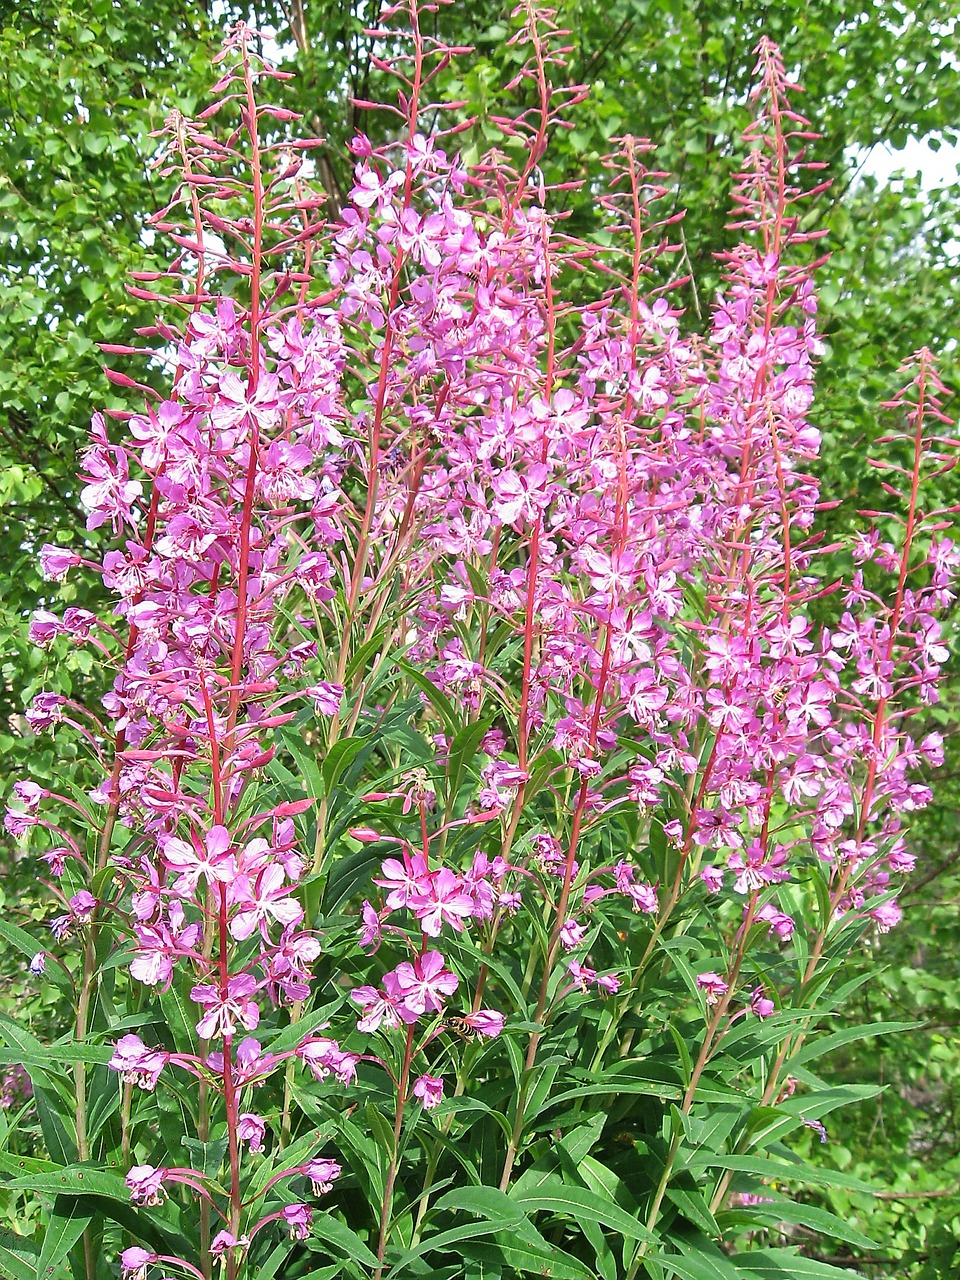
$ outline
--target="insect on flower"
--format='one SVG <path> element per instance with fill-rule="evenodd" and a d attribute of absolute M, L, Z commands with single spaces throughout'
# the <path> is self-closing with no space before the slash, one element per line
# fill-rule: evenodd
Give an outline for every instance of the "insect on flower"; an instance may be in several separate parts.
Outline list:
<path fill-rule="evenodd" d="M 466 1040 L 470 1040 L 478 1036 L 479 1032 L 477 1027 L 472 1024 L 463 1016 L 457 1016 L 446 1019 L 445 1028 L 461 1039 Z"/>
<path fill-rule="evenodd" d="M 769 696 L 775 707 L 780 708 L 784 705 L 789 692 L 789 687 L 784 683 L 778 683 L 771 687 L 769 691 Z"/>

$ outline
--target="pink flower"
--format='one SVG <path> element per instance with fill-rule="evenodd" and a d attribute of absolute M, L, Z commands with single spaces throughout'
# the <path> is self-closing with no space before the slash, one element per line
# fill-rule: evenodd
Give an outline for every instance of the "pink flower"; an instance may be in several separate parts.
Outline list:
<path fill-rule="evenodd" d="M 361 922 L 358 944 L 362 950 L 376 951 L 382 938 L 382 922 L 379 914 L 369 901 L 364 899 L 361 910 Z"/>
<path fill-rule="evenodd" d="M 418 882 L 418 889 L 409 895 L 407 905 L 413 909 L 424 933 L 431 937 L 438 937 L 445 922 L 457 932 L 462 932 L 465 919 L 471 917 L 474 909 L 471 897 L 464 891 L 462 879 L 447 869 L 425 874 Z"/>
<path fill-rule="evenodd" d="M 763 986 L 759 986 L 751 992 L 751 1009 L 756 1016 L 761 1020 L 775 1013 L 776 1007 L 774 1001 L 765 996 Z"/>
<path fill-rule="evenodd" d="M 300 1203 L 286 1206 L 281 1212 L 282 1220 L 289 1226 L 291 1239 L 305 1240 L 309 1237 L 312 1220 L 312 1211 L 308 1205 Z"/>
<path fill-rule="evenodd" d="M 567 968 L 575 985 L 579 987 L 582 991 L 586 992 L 589 986 L 597 981 L 597 976 L 596 971 L 591 968 L 581 965 L 578 961 L 569 961 Z"/>
<path fill-rule="evenodd" d="M 22 780 L 14 783 L 13 790 L 18 799 L 25 805 L 28 811 L 32 812 L 36 811 L 42 799 L 49 797 L 50 792 L 29 780 Z"/>
<path fill-rule="evenodd" d="M 424 1110 L 431 1110 L 436 1108 L 443 1099 L 443 1079 L 425 1074 L 418 1078 L 413 1086 L 412 1092 L 421 1102 Z"/>
<path fill-rule="evenodd" d="M 375 878 L 374 883 L 389 890 L 384 904 L 391 910 L 397 910 L 405 907 L 413 895 L 421 893 L 425 885 L 428 874 L 428 869 L 422 855 L 416 854 L 402 862 L 394 858 L 385 859 L 382 865 L 382 878 Z"/>
<path fill-rule="evenodd" d="M 38 609 L 33 613 L 28 631 L 28 639 L 39 648 L 47 648 L 59 636 L 65 634 L 65 628 L 60 618 L 48 610 Z"/>
<path fill-rule="evenodd" d="M 315 686 L 306 689 L 305 692 L 314 699 L 314 705 L 318 715 L 331 716 L 338 714 L 344 693 L 343 685 L 322 681 Z"/>
<path fill-rule="evenodd" d="M 151 1253 L 141 1248 L 135 1246 L 123 1250 L 121 1257 L 121 1274 L 122 1280 L 146 1280 L 148 1265 L 158 1260 L 159 1255 Z"/>
<path fill-rule="evenodd" d="M 75 923 L 85 925 L 90 923 L 93 912 L 97 905 L 96 899 L 86 890 L 81 890 L 68 900 L 72 917 Z"/>
<path fill-rule="evenodd" d="M 41 548 L 39 558 L 42 572 L 45 577 L 54 582 L 63 581 L 69 569 L 81 564 L 81 557 L 77 554 L 49 543 L 45 543 Z"/>
<path fill-rule="evenodd" d="M 644 884 L 629 885 L 626 892 L 632 901 L 634 911 L 641 912 L 645 914 L 655 914 L 660 907 L 656 890 L 651 886 Z"/>
<path fill-rule="evenodd" d="M 241 1084 L 260 1083 L 280 1060 L 276 1055 L 264 1054 L 258 1041 L 251 1037 L 246 1037 L 236 1046 L 233 1057 L 233 1066 L 236 1083 Z M 210 1055 L 209 1064 L 222 1073 L 222 1054 Z"/>
<path fill-rule="evenodd" d="M 792 936 L 795 927 L 793 919 L 788 915 L 782 912 L 772 903 L 766 903 L 757 910 L 755 919 L 770 924 L 769 932 L 775 932 L 782 940 L 789 940 Z"/>
<path fill-rule="evenodd" d="M 404 1021 L 413 1021 L 426 1012 L 442 1012 L 444 998 L 456 991 L 459 981 L 456 975 L 445 969 L 444 957 L 437 951 L 429 951 L 412 961 L 399 964 L 393 973 L 385 976 L 385 987 L 389 994 L 391 985 L 395 985 L 396 996 L 399 1001 L 398 1009 Z"/>
<path fill-rule="evenodd" d="M 240 1140 L 248 1142 L 251 1152 L 262 1152 L 266 1128 L 265 1120 L 253 1113 L 241 1113 L 238 1117 L 237 1133 Z"/>
<path fill-rule="evenodd" d="M 728 990 L 728 984 L 717 974 L 713 972 L 708 972 L 698 976 L 696 980 L 697 986 L 704 994 L 708 1005 L 716 1004 L 719 1000 Z"/>
<path fill-rule="evenodd" d="M 233 1037 L 238 1025 L 248 1030 L 254 1030 L 259 1022 L 259 1009 L 252 997 L 257 988 L 256 980 L 249 974 L 240 974 L 228 980 L 226 996 L 221 995 L 219 987 L 208 984 L 201 984 L 193 987 L 190 994 L 192 1000 L 208 1010 L 197 1024 L 196 1030 L 201 1039 L 211 1039 L 215 1036 Z"/>
<path fill-rule="evenodd" d="M 724 873 L 722 869 L 715 866 L 708 865 L 701 870 L 700 877 L 706 888 L 709 893 L 717 893 L 722 889 Z"/>
<path fill-rule="evenodd" d="M 886 933 L 901 921 L 903 913 L 896 900 L 891 900 L 870 912 L 870 916 L 877 924 L 880 933 Z"/>
<path fill-rule="evenodd" d="M 108 1064 L 110 1068 L 119 1072 L 122 1080 L 134 1084 L 147 1091 L 153 1091 L 164 1067 L 170 1059 L 170 1054 L 162 1050 L 149 1050 L 136 1034 L 127 1034 L 117 1041 L 113 1054 Z"/>
<path fill-rule="evenodd" d="M 228 1249 L 241 1247 L 242 1242 L 235 1237 L 232 1233 L 225 1229 L 217 1233 L 211 1243 L 211 1254 L 217 1258 L 222 1258 Z"/>
<path fill-rule="evenodd" d="M 231 852 L 231 836 L 224 826 L 214 826 L 204 836 L 203 848 L 175 837 L 167 837 L 161 841 L 161 853 L 167 866 L 180 874 L 174 884 L 174 891 L 183 898 L 193 898 L 199 881 L 202 876 L 207 884 L 228 883 L 237 876 L 236 864 Z"/>
<path fill-rule="evenodd" d="M 369 1034 L 382 1027 L 386 1030 L 392 1030 L 400 1025 L 401 1018 L 397 1000 L 384 992 L 370 986 L 363 986 L 351 990 L 350 998 L 361 1007 L 362 1015 L 357 1024 L 358 1031 Z"/>
<path fill-rule="evenodd" d="M 230 885 L 230 899 L 239 908 L 229 922 L 229 931 L 236 940 L 247 940 L 258 927 L 265 941 L 269 941 L 268 923 L 272 920 L 287 928 L 299 922 L 303 916 L 303 909 L 295 899 L 288 896 L 283 867 L 275 862 L 265 868 L 253 881 L 247 875 L 240 875 Z"/>
<path fill-rule="evenodd" d="M 147 1165 L 132 1167 L 126 1175 L 126 1184 L 130 1192 L 132 1203 L 147 1207 L 154 1207 L 162 1203 L 165 1195 L 162 1184 L 167 1170 Z"/>
<path fill-rule="evenodd" d="M 345 1086 L 350 1084 L 356 1075 L 357 1055 L 341 1052 L 337 1041 L 319 1037 L 313 1037 L 300 1044 L 295 1053 L 308 1067 L 316 1080 L 321 1081 L 327 1078 L 331 1073 Z"/>
<path fill-rule="evenodd" d="M 571 950 L 582 944 L 587 929 L 572 919 L 568 919 L 562 927 L 559 936 L 562 946 L 567 950 Z"/>
<path fill-rule="evenodd" d="M 314 1194 L 319 1195 L 328 1193 L 332 1188 L 333 1182 L 340 1177 L 342 1170 L 341 1166 L 333 1160 L 325 1159 L 316 1159 L 309 1162 L 303 1167 L 303 1171 L 312 1183 Z"/>
<path fill-rule="evenodd" d="M 35 733 L 43 732 L 63 720 L 63 708 L 66 704 L 66 699 L 61 695 L 50 693 L 39 693 L 34 698 L 32 703 L 25 713 L 25 717 Z"/>

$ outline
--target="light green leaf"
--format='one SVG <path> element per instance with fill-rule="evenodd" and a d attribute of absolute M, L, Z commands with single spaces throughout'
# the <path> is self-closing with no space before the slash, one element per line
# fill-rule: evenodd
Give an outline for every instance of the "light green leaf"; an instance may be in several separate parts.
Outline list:
<path fill-rule="evenodd" d="M 38 1274 L 45 1280 L 51 1280 L 60 1265 L 80 1238 L 94 1215 L 77 1203 L 76 1199 L 57 1195 L 44 1236 L 43 1243 L 37 1265 Z"/>

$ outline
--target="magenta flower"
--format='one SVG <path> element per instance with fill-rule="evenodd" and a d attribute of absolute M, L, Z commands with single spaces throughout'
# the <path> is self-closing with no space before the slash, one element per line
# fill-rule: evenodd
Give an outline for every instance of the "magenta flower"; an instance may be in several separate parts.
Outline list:
<path fill-rule="evenodd" d="M 474 1032 L 480 1038 L 496 1038 L 502 1032 L 505 1022 L 505 1016 L 499 1011 L 482 1009 L 462 1017 L 462 1022 Z"/>
<path fill-rule="evenodd" d="M 722 889 L 724 873 L 722 869 L 715 866 L 708 865 L 700 870 L 700 877 L 706 888 L 709 893 L 717 893 Z"/>
<path fill-rule="evenodd" d="M 896 900 L 891 900 L 870 912 L 870 916 L 876 923 L 881 933 L 886 933 L 898 924 L 902 918 L 903 912 Z"/>
<path fill-rule="evenodd" d="M 462 932 L 465 920 L 473 915 L 474 908 L 472 898 L 464 889 L 461 877 L 444 868 L 424 875 L 418 882 L 419 887 L 409 894 L 407 905 L 412 908 L 425 934 L 430 937 L 438 937 L 445 923 L 457 932 Z"/>
<path fill-rule="evenodd" d="M 776 1007 L 774 1001 L 765 996 L 763 986 L 759 986 L 751 992 L 751 1010 L 761 1020 L 772 1015 L 775 1011 Z"/>
<path fill-rule="evenodd" d="M 713 972 L 708 972 L 698 976 L 696 980 L 697 986 L 704 994 L 708 1005 L 716 1004 L 719 1000 L 728 990 L 728 984 L 717 974 Z"/>
<path fill-rule="evenodd" d="M 369 986 L 362 986 L 351 990 L 350 998 L 361 1007 L 362 1015 L 357 1024 L 358 1031 L 371 1034 L 382 1026 L 385 1030 L 392 1030 L 400 1025 L 401 1015 L 397 999 L 385 992 Z"/>
<path fill-rule="evenodd" d="M 291 1239 L 305 1240 L 309 1237 L 312 1218 L 312 1211 L 308 1205 L 300 1203 L 286 1206 L 281 1212 L 282 1220 L 289 1226 Z"/>
<path fill-rule="evenodd" d="M 194 954 L 194 950 L 202 935 L 202 925 L 198 922 L 184 927 L 184 911 L 180 902 L 171 902 L 168 909 L 167 922 L 160 922 L 155 925 L 134 924 L 134 932 L 137 942 L 137 950 L 130 964 L 130 975 L 147 986 L 160 986 L 165 990 L 172 981 L 174 964 L 177 958 Z"/>
<path fill-rule="evenodd" d="M 130 1192 L 132 1203 L 147 1207 L 154 1207 L 161 1204 L 166 1194 L 162 1186 L 166 1170 L 148 1165 L 132 1167 L 126 1175 L 126 1184 Z"/>
<path fill-rule="evenodd" d="M 39 560 L 43 576 L 56 583 L 62 581 L 69 570 L 81 563 L 81 557 L 77 554 L 68 551 L 64 548 L 46 542 L 41 548 L 39 555 Z"/>
<path fill-rule="evenodd" d="M 235 861 L 231 853 L 231 836 L 224 826 L 213 826 L 204 836 L 203 848 L 175 837 L 167 837 L 161 843 L 162 856 L 167 866 L 180 874 L 174 884 L 174 891 L 186 900 L 195 895 L 200 878 L 204 878 L 207 884 L 227 883 L 235 879 L 237 872 Z"/>
<path fill-rule="evenodd" d="M 272 1054 L 264 1054 L 258 1041 L 251 1037 L 245 1037 L 235 1048 L 233 1055 L 233 1068 L 237 1084 L 259 1084 L 273 1069 L 281 1059 Z M 214 1070 L 222 1073 L 223 1065 L 223 1055 L 218 1053 L 209 1054 L 208 1065 Z"/>
<path fill-rule="evenodd" d="M 121 1274 L 122 1280 L 146 1280 L 148 1265 L 158 1260 L 159 1256 L 136 1246 L 123 1250 L 121 1257 Z"/>
<path fill-rule="evenodd" d="M 586 935 L 586 928 L 574 920 L 569 918 L 561 928 L 559 936 L 562 946 L 567 950 L 571 950 L 582 944 L 583 940 Z"/>
<path fill-rule="evenodd" d="M 382 923 L 380 915 L 368 900 L 364 900 L 361 909 L 361 924 L 359 935 L 358 945 L 364 950 L 376 951 L 382 938 Z"/>
<path fill-rule="evenodd" d="M 243 1141 L 248 1142 L 251 1152 L 263 1152 L 266 1123 L 262 1118 L 252 1113 L 241 1113 L 238 1117 L 237 1135 Z"/>
<path fill-rule="evenodd" d="M 63 622 L 56 614 L 44 609 L 36 609 L 32 616 L 28 631 L 28 639 L 39 648 L 47 648 L 53 641 L 66 632 Z"/>
<path fill-rule="evenodd" d="M 211 1243 L 211 1254 L 217 1258 L 222 1258 L 228 1249 L 241 1247 L 242 1242 L 235 1237 L 232 1233 L 225 1229 L 223 1229 L 216 1234 Z"/>
<path fill-rule="evenodd" d="M 66 704 L 66 699 L 61 695 L 50 693 L 39 693 L 34 698 L 30 706 L 25 713 L 25 717 L 35 733 L 40 733 L 63 721 L 63 709 Z"/>
<path fill-rule="evenodd" d="M 793 918 L 781 911 L 772 903 L 766 903 L 758 909 L 755 916 L 755 920 L 767 922 L 770 926 L 769 932 L 775 932 L 782 940 L 788 940 L 792 937 L 795 926 Z"/>
<path fill-rule="evenodd" d="M 385 987 L 390 993 L 390 986 L 395 984 L 395 993 L 399 1001 L 398 1010 L 404 1021 L 410 1022 L 427 1012 L 438 1013 L 442 1011 L 444 998 L 454 993 L 459 985 L 458 977 L 446 969 L 443 956 L 437 951 L 429 951 L 412 962 L 403 962 L 390 974 L 384 976 Z"/>
<path fill-rule="evenodd" d="M 435 1109 L 442 1101 L 444 1085 L 442 1079 L 425 1074 L 419 1077 L 415 1082 L 412 1089 L 413 1096 L 419 1099 L 424 1109 L 429 1110 Z"/>
<path fill-rule="evenodd" d="M 321 681 L 317 685 L 305 690 L 308 695 L 313 697 L 315 709 L 319 715 L 332 717 L 338 713 L 344 693 L 344 689 L 342 685 Z"/>
<path fill-rule="evenodd" d="M 123 1081 L 135 1084 L 146 1091 L 153 1091 L 164 1067 L 170 1059 L 170 1054 L 166 1051 L 148 1049 L 136 1034 L 128 1034 L 118 1039 L 108 1066 L 112 1069 L 118 1071 Z"/>
<path fill-rule="evenodd" d="M 327 1159 L 316 1159 L 310 1161 L 303 1167 L 303 1171 L 310 1180 L 315 1195 L 327 1194 L 332 1188 L 333 1182 L 342 1174 L 342 1168 L 337 1162 Z"/>
<path fill-rule="evenodd" d="M 644 884 L 632 884 L 626 891 L 632 902 L 632 907 L 634 911 L 646 914 L 655 914 L 660 907 L 656 890 L 652 886 Z"/>
<path fill-rule="evenodd" d="M 567 963 L 567 969 L 570 974 L 575 986 L 586 992 L 591 984 L 597 981 L 597 974 L 595 970 L 574 960 Z"/>
<path fill-rule="evenodd" d="M 72 918 L 76 924 L 85 925 L 90 923 L 93 912 L 97 906 L 97 902 L 93 895 L 86 890 L 81 890 L 69 899 Z"/>
<path fill-rule="evenodd" d="M 260 873 L 252 883 L 248 876 L 240 875 L 230 885 L 230 899 L 238 907 L 229 924 L 230 933 L 238 940 L 247 940 L 258 927 L 265 941 L 269 941 L 268 923 L 272 920 L 287 928 L 297 923 L 303 918 L 303 910 L 295 899 L 288 896 L 284 870 L 279 864 L 273 863 Z"/>
<path fill-rule="evenodd" d="M 325 1080 L 331 1073 L 345 1087 L 355 1079 L 358 1059 L 356 1055 L 341 1051 L 336 1041 L 318 1037 L 306 1040 L 296 1049 L 296 1054 L 307 1066 L 317 1081 Z"/>
<path fill-rule="evenodd" d="M 427 884 L 428 868 L 421 854 L 416 854 L 402 862 L 394 858 L 387 858 L 382 864 L 382 878 L 374 878 L 374 883 L 389 890 L 384 904 L 391 910 L 398 910 L 407 905 L 413 895 L 421 893 Z"/>
<path fill-rule="evenodd" d="M 217 1035 L 232 1038 L 238 1026 L 254 1031 L 259 1022 L 259 1007 L 252 998 L 258 987 L 253 975 L 240 974 L 228 980 L 226 995 L 222 995 L 218 987 L 208 984 L 201 984 L 193 987 L 190 994 L 192 1000 L 207 1010 L 196 1026 L 197 1034 L 203 1039 L 210 1039 Z"/>

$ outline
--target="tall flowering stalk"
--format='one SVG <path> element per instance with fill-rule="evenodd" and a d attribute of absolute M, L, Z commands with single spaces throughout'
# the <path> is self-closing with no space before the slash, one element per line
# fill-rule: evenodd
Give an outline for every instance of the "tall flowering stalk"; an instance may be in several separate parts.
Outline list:
<path fill-rule="evenodd" d="M 940 761 L 939 736 L 915 733 L 945 660 L 938 621 L 958 558 L 939 514 L 922 510 L 923 475 L 953 461 L 932 357 L 919 352 L 891 409 L 908 455 L 890 542 L 875 522 L 853 545 L 854 575 L 837 578 L 838 547 L 822 542 L 812 406 L 816 356 L 813 233 L 801 229 L 808 130 L 773 44 L 758 47 L 756 114 L 734 200 L 744 243 L 730 255 L 708 333 L 689 335 L 667 282 L 672 217 L 656 212 L 669 180 L 646 166 L 649 143 L 620 138 L 599 203 L 604 233 L 589 245 L 566 236 L 538 162 L 586 90 L 550 80 L 567 52 L 552 14 L 524 4 L 515 14 L 515 115 L 494 118 L 500 145 L 471 169 L 455 153 L 464 104 L 433 101 L 456 50 L 429 36 L 413 1 L 386 10 L 371 35 L 400 86 L 388 143 L 354 139 L 355 183 L 343 212 L 327 224 L 307 144 L 291 139 L 292 113 L 262 101 L 274 78 L 242 25 L 227 40 L 214 104 L 195 122 L 171 118 L 159 163 L 177 191 L 153 223 L 177 246 L 170 271 L 134 286 L 162 309 L 146 350 L 170 370 L 167 395 L 150 392 L 120 433 L 97 416 L 83 464 L 88 525 L 115 534 L 103 559 L 49 545 L 40 554 L 54 581 L 83 564 L 114 598 L 113 622 L 74 610 L 37 614 L 35 640 L 94 644 L 113 678 L 101 715 L 41 694 L 28 715 L 35 730 L 77 734 L 103 775 L 93 794 L 55 797 L 22 781 L 7 828 L 50 836 L 42 853 L 63 906 L 50 955 L 78 991 L 75 1062 L 59 1195 L 83 1196 L 91 1167 L 122 1160 L 125 1187 L 102 1172 L 98 1193 L 129 1237 L 122 1275 L 306 1275 L 308 1251 L 326 1256 L 315 1276 L 539 1272 L 570 1277 L 690 1276 L 690 1253 L 748 1275 L 751 1263 L 719 1252 L 803 1217 L 805 1206 L 765 1186 L 791 1176 L 778 1139 L 838 1102 L 805 1065 L 844 953 L 897 922 L 896 885 L 913 864 L 902 822 L 930 796 L 911 771 Z M 45 1104 L 69 1094 L 48 1076 L 57 1050 L 15 1040 Z M 87 1280 L 100 1275 L 95 1222 L 81 1227 Z"/>

